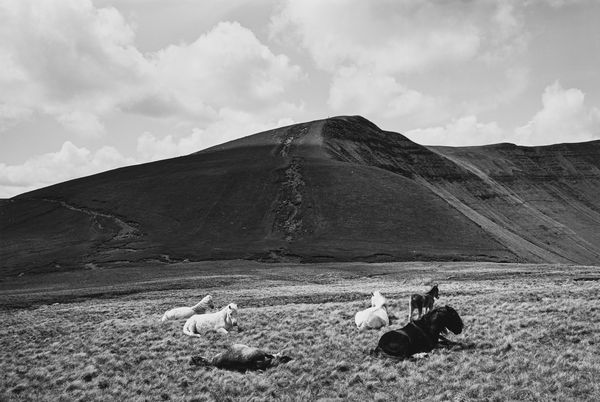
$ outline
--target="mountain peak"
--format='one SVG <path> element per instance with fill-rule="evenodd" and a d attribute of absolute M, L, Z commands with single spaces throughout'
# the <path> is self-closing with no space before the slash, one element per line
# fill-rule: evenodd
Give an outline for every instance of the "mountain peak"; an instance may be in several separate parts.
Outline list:
<path fill-rule="evenodd" d="M 153 260 L 163 261 L 237 259 L 321 261 L 344 260 L 463 260 L 600 263 L 600 158 L 600 144 L 569 144 L 531 149 L 506 145 L 491 147 L 424 147 L 397 133 L 382 130 L 362 116 L 337 116 L 265 131 L 182 157 L 118 169 L 40 189 L 0 203 L 0 259 L 6 274 L 83 268 L 86 264 L 115 265 Z"/>

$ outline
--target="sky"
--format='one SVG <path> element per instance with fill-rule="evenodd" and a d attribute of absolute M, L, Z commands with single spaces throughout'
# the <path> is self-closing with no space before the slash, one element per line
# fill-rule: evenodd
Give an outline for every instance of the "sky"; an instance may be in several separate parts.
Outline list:
<path fill-rule="evenodd" d="M 276 127 L 340 115 L 362 115 L 384 129 L 397 132 L 420 144 L 461 146 L 508 142 L 526 146 L 600 140 L 600 1 L 596 0 L 297 0 L 0 0 L 0 198 L 7 198 L 48 185 L 118 167 L 189 154 L 217 144 Z"/>

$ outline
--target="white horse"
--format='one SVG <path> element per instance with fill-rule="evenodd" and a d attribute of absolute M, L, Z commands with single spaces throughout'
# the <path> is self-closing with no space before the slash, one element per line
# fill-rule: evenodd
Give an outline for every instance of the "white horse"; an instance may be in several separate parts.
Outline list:
<path fill-rule="evenodd" d="M 238 308 L 235 303 L 231 303 L 221 310 L 213 313 L 197 314 L 190 317 L 183 326 L 183 333 L 189 336 L 201 337 L 200 333 L 212 330 L 226 335 L 230 329 L 237 325 L 237 320 L 235 316 L 237 313 Z"/>
<path fill-rule="evenodd" d="M 355 318 L 355 322 L 359 330 L 372 329 L 377 329 L 389 325 L 389 319 L 387 311 L 387 299 L 378 291 L 372 293 L 371 302 L 371 307 L 356 313 Z"/>
<path fill-rule="evenodd" d="M 191 307 L 182 307 L 174 308 L 165 312 L 160 321 L 164 322 L 168 320 L 173 320 L 186 319 L 196 314 L 201 314 L 206 313 L 209 309 L 213 309 L 214 305 L 213 300 L 211 295 L 206 295 L 200 302 L 195 305 Z"/>

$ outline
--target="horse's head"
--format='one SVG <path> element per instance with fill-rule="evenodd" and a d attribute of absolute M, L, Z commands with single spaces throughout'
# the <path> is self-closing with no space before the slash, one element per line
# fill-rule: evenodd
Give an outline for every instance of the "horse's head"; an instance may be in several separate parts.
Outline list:
<path fill-rule="evenodd" d="M 464 325 L 462 320 L 456 310 L 450 306 L 446 305 L 446 306 L 434 309 L 437 313 L 438 320 L 442 326 L 450 331 L 455 334 L 459 334 L 462 332 Z"/>
<path fill-rule="evenodd" d="M 214 309 L 214 304 L 213 299 L 211 295 L 206 295 L 201 301 L 201 303 L 205 305 L 208 309 Z"/>
<path fill-rule="evenodd" d="M 439 293 L 438 284 L 434 284 L 431 289 L 431 290 L 427 293 L 436 299 L 439 299 Z"/>
<path fill-rule="evenodd" d="M 237 326 L 237 321 L 236 317 L 238 308 L 237 304 L 233 303 L 230 303 L 226 308 L 225 306 L 226 314 L 226 318 L 233 326 Z"/>
<path fill-rule="evenodd" d="M 378 291 L 374 291 L 376 292 L 372 292 L 371 302 L 371 306 L 374 307 L 382 307 L 386 305 L 387 303 L 387 299 Z"/>

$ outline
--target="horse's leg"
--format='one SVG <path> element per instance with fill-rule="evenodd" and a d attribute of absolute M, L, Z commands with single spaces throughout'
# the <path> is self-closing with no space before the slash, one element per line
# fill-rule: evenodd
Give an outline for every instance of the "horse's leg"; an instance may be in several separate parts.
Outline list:
<path fill-rule="evenodd" d="M 215 331 L 221 334 L 228 334 L 228 331 L 224 328 L 222 327 L 218 329 Z"/>
<path fill-rule="evenodd" d="M 448 347 L 456 346 L 457 345 L 461 345 L 461 343 L 459 342 L 452 341 L 440 334 L 438 337 L 438 343 L 443 346 Z"/>
<path fill-rule="evenodd" d="M 409 302 L 408 317 L 408 321 L 411 322 L 412 320 L 413 307 L 412 306 L 412 300 L 413 299 L 409 298 Z"/>
<path fill-rule="evenodd" d="M 193 337 L 197 337 L 201 338 L 201 335 L 197 333 L 191 332 L 189 329 L 185 328 L 184 327 L 183 332 L 184 334 Z"/>
<path fill-rule="evenodd" d="M 200 337 L 202 336 L 191 329 L 190 328 L 191 324 L 189 325 L 186 323 L 183 328 L 183 333 L 188 336 L 195 337 Z M 195 330 L 195 326 L 194 324 L 194 328 Z"/>

